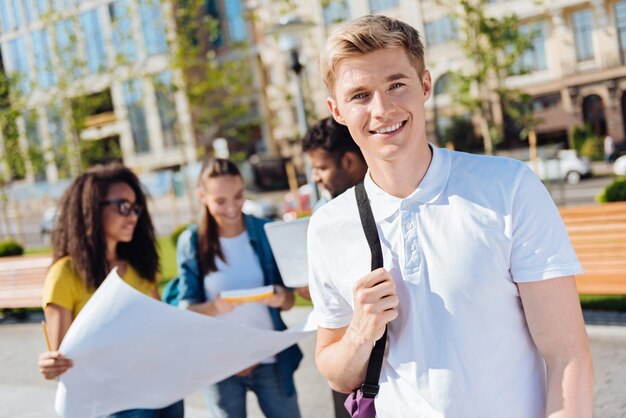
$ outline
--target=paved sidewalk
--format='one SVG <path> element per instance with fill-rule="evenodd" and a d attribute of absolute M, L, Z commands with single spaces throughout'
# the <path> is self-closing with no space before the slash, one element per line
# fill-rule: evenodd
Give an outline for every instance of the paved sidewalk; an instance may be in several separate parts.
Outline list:
<path fill-rule="evenodd" d="M 36 365 L 38 355 L 45 347 L 38 318 L 34 314 L 29 323 L 0 323 L 0 418 L 52 418 L 56 416 L 53 408 L 56 383 L 46 381 L 39 376 Z M 623 393 L 626 385 L 626 315 L 622 314 L 596 312 L 591 314 L 596 323 L 617 323 L 623 325 L 587 325 L 594 359 L 596 381 L 595 418 L 626 418 L 626 398 Z M 300 344 L 305 356 L 301 366 L 296 375 L 296 383 L 299 394 L 299 401 L 303 418 L 332 418 L 330 391 L 325 382 L 315 368 L 313 357 L 315 338 L 310 336 Z M 210 418 L 201 395 L 194 394 L 186 398 L 186 418 Z M 289 325 L 297 324 L 309 313 L 309 308 L 295 308 L 284 316 Z M 263 417 L 252 395 L 249 396 L 249 418 L 259 418 Z M 584 317 L 588 318 L 590 314 L 586 312 Z"/>

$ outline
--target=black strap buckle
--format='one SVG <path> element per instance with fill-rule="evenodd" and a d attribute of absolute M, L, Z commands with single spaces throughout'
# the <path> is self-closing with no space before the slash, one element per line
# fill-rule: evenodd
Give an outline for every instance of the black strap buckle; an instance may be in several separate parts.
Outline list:
<path fill-rule="evenodd" d="M 379 385 L 377 384 L 371 384 L 363 383 L 361 387 L 361 391 L 363 395 L 363 397 L 368 398 L 375 398 L 377 395 L 379 391 Z"/>

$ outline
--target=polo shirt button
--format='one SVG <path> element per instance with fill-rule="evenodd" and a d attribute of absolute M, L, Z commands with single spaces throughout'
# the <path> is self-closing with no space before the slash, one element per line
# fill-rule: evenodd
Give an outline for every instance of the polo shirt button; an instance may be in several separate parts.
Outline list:
<path fill-rule="evenodd" d="M 407 223 L 406 229 L 408 230 L 412 230 L 414 227 L 415 226 L 411 223 L 409 223 L 408 225 Z"/>
<path fill-rule="evenodd" d="M 409 248 L 410 251 L 414 252 L 416 250 L 416 246 L 415 245 L 411 245 Z"/>

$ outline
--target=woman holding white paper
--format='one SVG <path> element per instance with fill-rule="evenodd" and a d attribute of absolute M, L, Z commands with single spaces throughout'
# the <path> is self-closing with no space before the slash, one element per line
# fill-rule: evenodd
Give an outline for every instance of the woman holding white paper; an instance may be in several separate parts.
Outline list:
<path fill-rule="evenodd" d="M 117 268 L 118 274 L 129 284 L 141 292 L 160 300 L 156 285 L 158 270 L 158 257 L 154 230 L 150 216 L 146 210 L 146 199 L 137 176 L 121 164 L 98 165 L 77 177 L 64 194 L 59 205 L 58 216 L 52 236 L 53 262 L 47 273 L 44 286 L 43 305 L 50 343 L 50 351 L 42 353 L 39 358 L 39 370 L 46 379 L 53 379 L 64 373 L 72 366 L 72 362 L 57 351 L 72 322 L 112 269 Z M 108 417 L 112 418 L 182 418 L 184 414 L 184 402 L 180 401 L 163 409 L 137 409 L 118 412 Z"/>
<path fill-rule="evenodd" d="M 263 227 L 269 221 L 242 214 L 244 199 L 244 184 L 237 166 L 232 162 L 221 158 L 204 161 L 198 184 L 198 195 L 202 205 L 202 214 L 199 224 L 190 226 L 178 239 L 177 252 L 177 261 L 179 269 L 179 307 L 255 328 L 281 330 L 286 328 L 280 316 L 280 311 L 290 309 L 294 303 L 294 293 L 283 285 Z M 214 399 L 217 406 L 216 416 L 231 418 L 246 418 L 246 392 L 251 389 L 256 395 L 263 413 L 269 418 L 300 418 L 293 375 L 302 357 L 299 347 L 294 345 L 266 360 L 224 380 L 209 388 L 208 399 Z M 223 292 L 273 285 L 274 294 L 251 301 L 225 299 L 221 296 Z"/>

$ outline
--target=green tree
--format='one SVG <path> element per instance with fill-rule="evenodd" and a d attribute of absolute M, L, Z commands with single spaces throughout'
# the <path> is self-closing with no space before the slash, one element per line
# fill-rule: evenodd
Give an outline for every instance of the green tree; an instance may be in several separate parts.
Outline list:
<path fill-rule="evenodd" d="M 253 112 L 252 68 L 255 64 L 247 43 L 230 41 L 224 32 L 217 15 L 217 11 L 209 9 L 205 0 L 179 0 L 175 6 L 176 28 L 176 42 L 173 46 L 173 67 L 183 75 L 185 91 L 190 103 L 194 127 L 201 146 L 208 147 L 216 137 L 231 138 L 230 144 L 239 149 L 251 149 L 258 133 L 258 126 L 260 122 Z"/>
<path fill-rule="evenodd" d="M 457 1 L 439 0 L 457 20 L 461 36 L 458 42 L 467 59 L 471 64 L 461 72 L 452 74 L 453 86 L 451 93 L 456 101 L 468 109 L 477 122 L 486 154 L 493 154 L 495 145 L 503 139 L 502 119 L 495 114 L 503 110 L 519 124 L 524 125 L 523 136 L 537 122 L 533 118 L 528 104 L 530 98 L 517 89 L 508 88 L 504 82 L 509 75 L 525 73 L 529 70 L 518 65 L 522 54 L 532 47 L 532 40 L 537 35 L 535 31 L 525 32 L 520 29 L 517 17 L 513 14 L 497 17 L 487 15 L 485 11 L 488 0 L 461 0 Z"/>
<path fill-rule="evenodd" d="M 3 162 L 9 173 L 0 173 L 3 177 L 3 183 L 9 182 L 11 179 L 24 177 L 26 173 L 25 156 L 19 145 L 19 134 L 17 126 L 17 120 L 20 115 L 23 105 L 24 100 L 19 93 L 18 81 L 18 77 L 9 78 L 3 71 L 0 71 L 0 126 L 4 149 L 3 158 Z"/>

